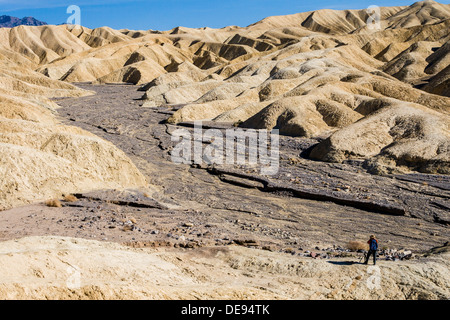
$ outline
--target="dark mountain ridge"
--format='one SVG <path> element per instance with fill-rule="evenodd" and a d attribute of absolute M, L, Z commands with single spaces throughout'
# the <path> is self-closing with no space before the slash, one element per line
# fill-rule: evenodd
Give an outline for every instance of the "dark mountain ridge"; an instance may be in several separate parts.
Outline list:
<path fill-rule="evenodd" d="M 36 26 L 47 25 L 47 23 L 45 22 L 40 21 L 32 17 L 25 17 L 21 19 L 19 18 L 5 15 L 1 15 L 3 16 L 0 16 L 0 28 L 11 28 L 22 25 L 32 26 Z"/>

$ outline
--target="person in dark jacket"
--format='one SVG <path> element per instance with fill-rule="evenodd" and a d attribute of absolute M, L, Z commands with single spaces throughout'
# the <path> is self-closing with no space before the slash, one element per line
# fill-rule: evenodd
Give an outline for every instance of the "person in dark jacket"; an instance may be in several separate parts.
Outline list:
<path fill-rule="evenodd" d="M 373 263 L 375 266 L 376 262 L 376 258 L 378 247 L 378 241 L 375 237 L 374 235 L 371 235 L 369 240 L 368 242 L 369 246 L 369 250 L 366 257 L 364 264 L 368 264 L 368 261 L 371 255 L 373 255 Z"/>

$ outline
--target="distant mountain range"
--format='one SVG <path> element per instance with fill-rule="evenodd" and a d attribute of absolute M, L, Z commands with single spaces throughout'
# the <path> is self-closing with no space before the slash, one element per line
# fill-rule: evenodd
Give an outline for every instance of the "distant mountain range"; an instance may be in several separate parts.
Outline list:
<path fill-rule="evenodd" d="M 0 28 L 11 28 L 22 25 L 32 26 L 36 26 L 47 25 L 47 23 L 45 22 L 40 21 L 32 17 L 25 17 L 21 19 L 19 18 L 5 15 L 1 15 L 3 16 L 0 16 Z"/>

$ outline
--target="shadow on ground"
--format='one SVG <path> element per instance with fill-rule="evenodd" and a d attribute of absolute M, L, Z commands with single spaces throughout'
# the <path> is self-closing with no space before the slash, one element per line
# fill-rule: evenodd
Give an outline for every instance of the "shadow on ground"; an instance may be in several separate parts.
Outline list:
<path fill-rule="evenodd" d="M 357 264 L 361 264 L 361 265 L 365 263 L 353 261 L 329 261 L 327 262 L 335 265 L 342 265 L 344 266 Z"/>

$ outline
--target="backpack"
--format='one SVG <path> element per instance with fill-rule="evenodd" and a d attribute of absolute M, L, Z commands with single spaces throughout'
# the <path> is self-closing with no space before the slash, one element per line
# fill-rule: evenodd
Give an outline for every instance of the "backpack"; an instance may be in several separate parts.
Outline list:
<path fill-rule="evenodd" d="M 370 250 L 374 251 L 378 249 L 378 245 L 377 240 L 373 239 L 370 242 Z"/>

